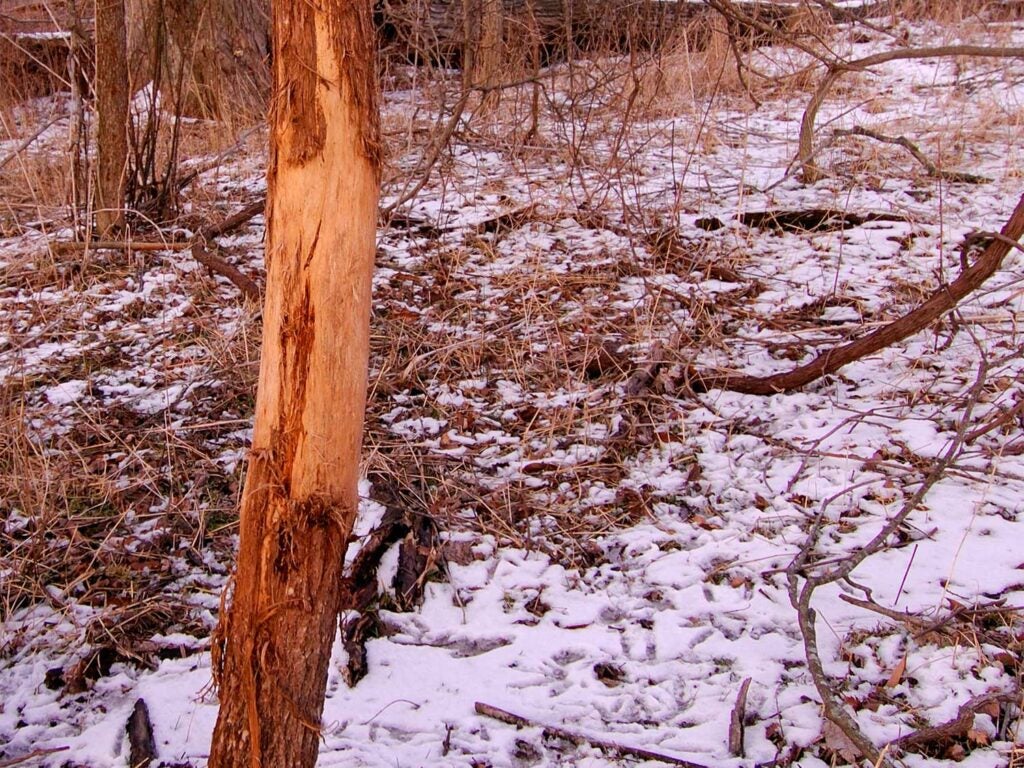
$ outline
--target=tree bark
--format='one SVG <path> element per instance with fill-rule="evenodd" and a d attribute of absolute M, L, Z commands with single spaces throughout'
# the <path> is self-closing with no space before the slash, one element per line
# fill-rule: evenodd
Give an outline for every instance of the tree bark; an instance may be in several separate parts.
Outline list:
<path fill-rule="evenodd" d="M 375 245 L 380 156 L 373 27 L 370 0 L 275 0 L 273 12 L 274 91 L 268 188 L 267 280 L 262 357 L 253 443 L 241 509 L 241 541 L 231 609 L 220 620 L 213 651 L 221 704 L 209 761 L 210 768 L 290 768 L 315 764 L 330 651 L 337 630 L 344 552 L 357 507 L 357 477 L 367 378 L 371 274 Z"/>
<path fill-rule="evenodd" d="M 97 234 L 101 237 L 110 236 L 125 226 L 125 178 L 128 155 L 129 83 L 127 57 L 126 25 L 124 0 L 95 0 L 96 73 L 95 84 L 98 120 L 96 193 L 94 202 Z"/>
<path fill-rule="evenodd" d="M 132 22 L 131 47 L 133 59 L 155 71 L 152 56 L 158 56 L 163 69 L 162 88 L 170 87 L 183 115 L 222 118 L 240 109 L 264 108 L 270 87 L 269 0 L 130 0 Z"/>
<path fill-rule="evenodd" d="M 504 8 L 502 0 L 463 0 L 464 27 L 463 78 L 465 88 L 488 87 L 498 85 L 507 63 L 503 58 Z M 484 101 L 488 108 L 495 106 L 498 92 L 493 91 L 484 95 Z"/>

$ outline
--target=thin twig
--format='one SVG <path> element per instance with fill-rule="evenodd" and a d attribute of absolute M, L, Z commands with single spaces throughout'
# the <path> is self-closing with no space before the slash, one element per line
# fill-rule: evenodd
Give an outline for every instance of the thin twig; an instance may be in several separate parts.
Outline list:
<path fill-rule="evenodd" d="M 996 693 L 977 696 L 960 706 L 956 717 L 938 726 L 923 728 L 892 741 L 891 747 L 906 751 L 916 751 L 923 747 L 930 746 L 937 742 L 946 742 L 965 736 L 972 727 L 977 714 L 993 705 L 997 707 L 1001 704 L 1017 702 L 1019 694 Z"/>
<path fill-rule="evenodd" d="M 1024 413 L 1024 398 L 1013 407 L 1002 412 L 997 416 L 969 433 L 967 436 L 967 442 L 973 442 L 979 438 L 998 428 L 1011 422 L 1011 421 Z"/>
<path fill-rule="evenodd" d="M 844 594 L 839 594 L 839 599 L 852 605 L 874 612 L 892 619 L 899 622 L 919 627 L 926 625 L 927 621 L 916 615 L 884 607 L 873 601 L 867 600 L 863 600 Z"/>
<path fill-rule="evenodd" d="M 477 713 L 517 727 L 541 727 L 546 734 L 577 744 L 585 743 L 604 751 L 615 755 L 633 757 L 643 760 L 659 761 L 688 768 L 707 768 L 706 766 L 671 755 L 642 748 L 625 745 L 573 731 L 559 726 L 547 725 L 482 702 L 475 702 L 475 709 Z"/>
<path fill-rule="evenodd" d="M 215 254 L 206 245 L 214 239 L 236 229 L 264 211 L 266 198 L 261 198 L 223 220 L 205 227 L 193 240 L 186 242 L 113 240 L 58 242 L 50 245 L 54 253 L 60 253 L 99 250 L 118 250 L 129 252 L 190 251 L 193 258 L 211 271 L 224 277 L 234 284 L 245 297 L 258 302 L 261 296 L 258 284 L 239 269 Z"/>
<path fill-rule="evenodd" d="M 0 761 L 0 768 L 8 768 L 26 762 L 35 758 L 52 754 L 68 750 L 69 746 L 59 746 L 61 747 L 36 749 L 24 755 L 18 757 Z"/>
<path fill-rule="evenodd" d="M 61 119 L 61 117 L 55 117 L 41 126 L 38 130 L 26 138 L 10 153 L 2 159 L 0 159 L 0 169 L 2 169 L 19 155 L 26 149 L 48 129 Z"/>
<path fill-rule="evenodd" d="M 868 557 L 885 549 L 889 538 L 897 532 L 911 514 L 917 510 L 930 490 L 943 476 L 962 451 L 966 443 L 967 428 L 975 407 L 983 392 L 989 366 L 983 355 L 979 363 L 977 376 L 970 389 L 957 431 L 943 455 L 936 461 L 918 489 L 868 543 L 860 547 L 832 569 L 816 575 L 806 575 L 804 570 L 811 552 L 816 545 L 823 515 L 819 517 L 806 542 L 788 570 L 790 600 L 796 610 L 798 623 L 803 639 L 808 668 L 822 703 L 825 716 L 841 730 L 859 750 L 862 756 L 876 766 L 891 768 L 892 764 L 885 752 L 880 752 L 861 730 L 855 720 L 832 690 L 820 656 L 815 625 L 816 613 L 811 607 L 811 601 L 816 588 L 845 579 Z"/>
<path fill-rule="evenodd" d="M 206 161 L 199 164 L 180 177 L 176 183 L 178 190 L 182 190 L 202 174 L 219 166 L 228 158 L 237 153 L 254 134 L 266 125 L 262 122 L 243 131 L 236 143 Z"/>
<path fill-rule="evenodd" d="M 450 117 L 440 134 L 435 140 L 430 150 L 421 161 L 412 175 L 419 176 L 418 181 L 405 191 L 392 203 L 382 210 L 381 217 L 386 221 L 394 211 L 414 198 L 423 188 L 429 180 L 432 170 L 437 163 L 462 118 L 473 90 L 466 90 L 455 104 Z"/>

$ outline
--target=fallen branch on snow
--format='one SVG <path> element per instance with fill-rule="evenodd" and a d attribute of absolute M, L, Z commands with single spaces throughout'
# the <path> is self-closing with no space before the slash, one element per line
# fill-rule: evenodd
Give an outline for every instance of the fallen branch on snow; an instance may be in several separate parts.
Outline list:
<path fill-rule="evenodd" d="M 0 761 L 0 768 L 9 768 L 36 758 L 68 750 L 69 746 L 60 746 L 62 747 L 37 749 L 18 757 Z"/>
<path fill-rule="evenodd" d="M 835 372 L 846 365 L 894 344 L 922 330 L 978 288 L 995 273 L 1010 250 L 1015 247 L 1020 248 L 1017 242 L 1024 234 L 1024 197 L 1022 195 L 1009 219 L 998 235 L 992 239 L 973 264 L 966 266 L 955 280 L 937 289 L 927 300 L 905 315 L 852 342 L 826 350 L 810 362 L 789 371 L 763 377 L 705 372 L 691 370 L 687 372 L 688 384 L 695 392 L 703 392 L 713 389 L 724 389 L 748 394 L 769 395 L 796 390 L 818 379 Z"/>
<path fill-rule="evenodd" d="M 918 146 L 904 136 L 893 137 L 859 126 L 849 129 L 837 129 L 832 134 L 837 137 L 854 136 L 860 136 L 873 139 L 880 142 L 901 146 L 908 150 L 911 154 L 926 170 L 929 177 L 941 179 L 957 183 L 966 183 L 975 184 L 991 182 L 989 178 L 983 176 L 967 173 L 942 170 L 924 155 Z"/>
<path fill-rule="evenodd" d="M 975 697 L 959 707 L 957 716 L 949 721 L 938 726 L 922 728 L 893 741 L 891 746 L 902 751 L 916 752 L 928 748 L 947 745 L 957 739 L 967 737 L 974 726 L 975 717 L 979 714 L 989 714 L 993 721 L 997 721 L 1001 704 L 1010 704 L 1019 700 L 1019 694 L 995 693 Z"/>
<path fill-rule="evenodd" d="M 475 702 L 475 709 L 478 714 L 518 727 L 541 727 L 547 735 L 565 740 L 577 745 L 585 743 L 597 748 L 604 752 L 625 757 L 633 757 L 643 760 L 659 761 L 688 768 L 708 768 L 704 765 L 666 754 L 642 748 L 625 745 L 572 731 L 559 726 L 546 725 L 482 702 Z"/>
<path fill-rule="evenodd" d="M 162 241 L 103 240 L 79 242 L 60 242 L 51 244 L 51 250 L 55 253 L 82 252 L 97 250 L 109 250 L 149 252 L 169 251 L 173 252 L 190 251 L 194 259 L 214 273 L 226 278 L 247 298 L 257 302 L 262 298 L 258 285 L 242 271 L 225 260 L 211 252 L 207 247 L 208 242 L 237 228 L 264 211 L 265 197 L 255 202 L 219 222 L 204 228 L 193 240 L 185 242 Z"/>
<path fill-rule="evenodd" d="M 1024 58 L 1024 47 L 993 47 L 973 45 L 951 45 L 925 48 L 903 48 L 881 52 L 850 61 L 839 60 L 827 63 L 828 71 L 816 90 L 806 108 L 801 121 L 798 152 L 795 162 L 800 167 L 803 182 L 809 184 L 819 181 L 825 173 L 812 161 L 815 154 L 813 144 L 815 123 L 818 112 L 832 87 L 843 74 L 852 71 L 863 71 L 875 66 L 892 61 L 967 56 L 985 58 Z"/>

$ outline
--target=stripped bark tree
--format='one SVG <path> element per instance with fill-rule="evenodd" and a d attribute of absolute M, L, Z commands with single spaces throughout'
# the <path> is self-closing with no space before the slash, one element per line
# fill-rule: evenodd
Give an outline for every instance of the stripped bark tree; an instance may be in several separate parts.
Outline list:
<path fill-rule="evenodd" d="M 231 604 L 215 634 L 214 659 L 221 704 L 209 761 L 211 768 L 312 766 L 316 760 L 329 657 L 338 622 L 344 553 L 357 507 L 357 477 L 367 378 L 371 273 L 375 246 L 380 157 L 373 29 L 370 0 L 275 0 L 273 10 L 273 102 L 267 212 L 267 280 L 262 357 L 253 442 L 241 508 L 241 542 Z"/>
<path fill-rule="evenodd" d="M 95 0 L 96 71 L 95 84 L 98 121 L 97 142 L 97 168 L 94 203 L 96 214 L 96 230 L 99 237 L 109 236 L 124 227 L 125 185 L 128 154 L 129 84 L 127 57 L 126 25 L 124 0 Z"/>

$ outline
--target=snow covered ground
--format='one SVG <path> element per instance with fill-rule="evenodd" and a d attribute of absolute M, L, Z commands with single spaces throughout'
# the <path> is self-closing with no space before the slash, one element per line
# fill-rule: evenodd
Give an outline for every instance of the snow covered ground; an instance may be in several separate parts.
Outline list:
<path fill-rule="evenodd" d="M 820 162 L 833 175 L 805 187 L 790 168 L 807 89 L 756 84 L 759 107 L 739 89 L 674 110 L 654 108 L 672 96 L 646 94 L 621 130 L 621 83 L 559 102 L 574 129 L 547 117 L 526 147 L 462 126 L 429 183 L 380 236 L 362 534 L 392 505 L 436 519 L 443 544 L 420 609 L 379 611 L 381 636 L 368 641 L 369 674 L 352 689 L 343 682 L 346 655 L 339 645 L 328 686 L 320 766 L 606 766 L 637 761 L 595 744 L 601 740 L 712 766 L 848 764 L 855 747 L 824 719 L 791 591 L 863 548 L 926 482 L 929 492 L 882 550 L 812 596 L 821 661 L 837 698 L 876 746 L 949 721 L 976 697 L 993 696 L 954 737 L 932 736 L 900 758 L 907 766 L 1024 764 L 1019 728 L 1024 554 L 1016 537 L 1024 509 L 1024 254 L 1014 250 L 986 286 L 935 326 L 799 391 L 765 397 L 688 389 L 686 368 L 762 374 L 783 371 L 904 313 L 961 270 L 959 246 L 971 231 L 998 231 L 1021 195 L 1024 61 L 959 59 L 898 62 L 845 76 L 818 115 Z M 248 435 L 259 311 L 181 254 L 48 254 L 43 229 L 29 225 L 0 240 L 0 372 L 10 426 L 32 473 L 72 454 L 91 482 L 0 500 L 6 552 L 0 554 L 0 765 L 40 749 L 32 765 L 126 766 L 125 721 L 140 696 L 148 703 L 163 763 L 204 766 L 216 712 L 207 647 L 230 562 L 232 512 Z M 831 138 L 833 129 L 857 125 L 913 140 L 939 167 L 987 176 L 986 184 L 957 184 L 932 178 L 900 147 L 855 137 Z M 842 210 L 870 219 L 856 226 L 784 229 L 743 225 L 743 212 Z M 248 203 L 261 191 L 260 156 L 254 151 L 217 170 L 206 183 L 221 198 Z M 1024 44 L 1024 25 L 905 26 L 911 44 L 959 33 L 970 42 Z M 253 274 L 262 268 L 260 220 L 222 241 L 231 260 Z M 839 34 L 836 46 L 857 56 L 893 45 L 891 38 L 859 29 Z M 789 50 L 766 48 L 751 56 L 761 71 L 794 72 L 805 62 Z M 396 157 L 385 206 L 418 168 L 414 153 Z M 57 490 L 68 503 L 46 524 L 33 519 L 31 502 Z M 729 751 L 733 709 L 748 678 L 741 756 Z M 389 125 L 402 125 L 417 95 L 389 93 Z M 478 701 L 537 723 L 521 729 L 476 712 Z M 638 369 L 662 361 L 656 380 L 630 393 Z M 391 552 L 379 577 L 386 592 L 398 556 Z M 803 568 L 786 570 L 814 535 Z M 579 733 L 575 744 L 542 726 Z"/>

